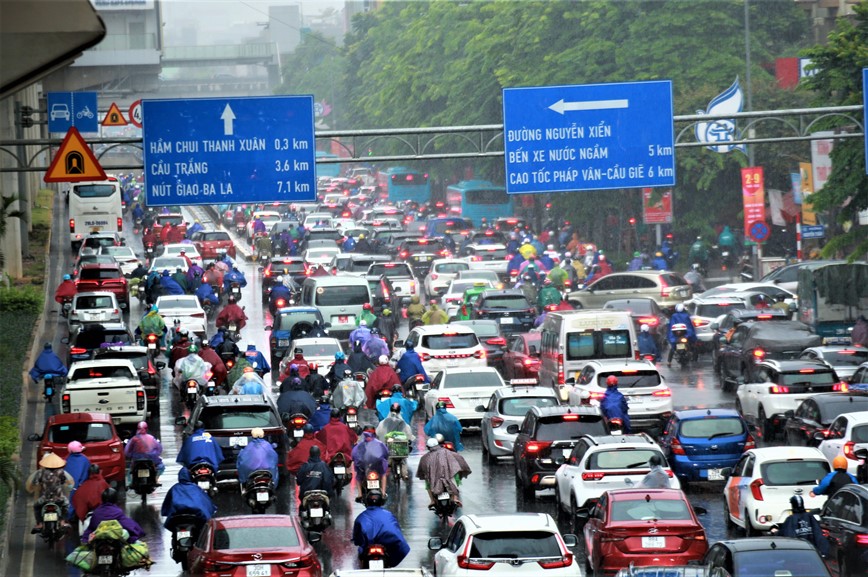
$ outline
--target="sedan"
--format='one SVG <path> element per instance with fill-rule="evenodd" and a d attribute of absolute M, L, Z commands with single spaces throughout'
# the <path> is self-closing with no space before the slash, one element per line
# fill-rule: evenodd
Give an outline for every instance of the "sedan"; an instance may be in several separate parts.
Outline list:
<path fill-rule="evenodd" d="M 232 258 L 236 258 L 236 248 L 228 233 L 224 231 L 198 231 L 192 235 L 192 240 L 194 245 L 203 258 L 215 260 L 221 258 L 227 254 Z"/>
<path fill-rule="evenodd" d="M 624 489 L 604 492 L 590 512 L 584 528 L 587 573 L 613 573 L 625 566 L 662 565 L 682 565 L 702 559 L 708 549 L 708 543 L 704 529 L 682 491 L 675 489 Z"/>
<path fill-rule="evenodd" d="M 294 517 L 286 515 L 242 515 L 209 519 L 195 545 L 188 553 L 188 565 L 192 574 L 210 577 L 269 577 L 273 575 L 307 577 L 321 577 L 323 569 L 311 544 L 321 540 L 321 534 L 313 532 L 306 536 Z"/>
<path fill-rule="evenodd" d="M 434 379 L 429 390 L 424 396 L 423 403 L 426 416 L 429 420 L 436 410 L 436 406 L 439 401 L 444 401 L 450 413 L 457 417 L 464 426 L 479 426 L 482 416 L 476 412 L 476 407 L 488 400 L 493 392 L 505 384 L 499 373 L 493 367 L 483 367 L 461 368 L 444 368 Z"/>
<path fill-rule="evenodd" d="M 857 456 L 857 452 L 868 450 L 868 411 L 858 411 L 845 413 L 837 417 L 829 427 L 825 439 L 820 442 L 818 449 L 823 453 L 827 460 L 831 463 L 836 456 L 843 455 L 848 459 L 848 472 L 860 478 L 860 482 L 865 482 L 859 474 L 859 470 L 865 462 Z"/>
<path fill-rule="evenodd" d="M 554 390 L 549 387 L 534 386 L 535 383 L 520 385 L 514 382 L 510 386 L 498 388 L 492 395 L 487 404 L 476 407 L 477 412 L 483 412 L 481 425 L 482 451 L 486 463 L 493 464 L 499 456 L 509 456 L 513 454 L 513 446 L 517 433 L 511 433 L 507 431 L 510 425 L 520 425 L 531 407 L 551 407 L 559 405 L 559 401 Z"/>
<path fill-rule="evenodd" d="M 335 256 L 341 252 L 338 247 L 322 247 L 318 248 L 313 248 L 304 252 L 303 256 L 304 262 L 310 265 L 319 265 L 325 267 L 332 261 Z"/>
<path fill-rule="evenodd" d="M 181 254 L 183 253 L 195 264 L 202 266 L 202 258 L 194 244 L 188 243 L 179 243 L 177 244 L 168 244 L 164 246 L 162 254 L 159 256 L 170 257 L 178 257 L 184 260 Z"/>
<path fill-rule="evenodd" d="M 206 314 L 195 295 L 166 295 L 158 297 L 156 305 L 167 326 L 172 327 L 175 321 L 178 321 L 180 328 L 185 328 L 192 332 L 200 333 L 200 328 L 206 324 Z"/>
<path fill-rule="evenodd" d="M 159 273 L 167 269 L 170 273 L 173 273 L 180 268 L 182 272 L 186 272 L 189 268 L 185 259 L 181 257 L 171 256 L 161 256 L 153 259 L 148 273 L 155 271 Z"/>
<path fill-rule="evenodd" d="M 540 352 L 541 332 L 530 332 L 510 335 L 506 350 L 503 356 L 503 373 L 506 380 L 531 378 L 538 379 L 540 360 Z"/>
<path fill-rule="evenodd" d="M 125 276 L 130 276 L 133 271 L 142 264 L 131 247 L 125 246 L 101 246 L 98 254 L 112 256 L 120 266 Z"/>

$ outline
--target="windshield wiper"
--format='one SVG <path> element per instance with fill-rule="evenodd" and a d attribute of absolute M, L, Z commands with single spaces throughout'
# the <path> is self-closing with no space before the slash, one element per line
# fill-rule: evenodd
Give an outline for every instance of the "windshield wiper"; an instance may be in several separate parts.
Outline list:
<path fill-rule="evenodd" d="M 624 468 L 632 469 L 633 468 L 637 468 L 644 465 L 647 465 L 647 461 L 643 461 L 641 462 L 635 463 L 625 466 Z"/>
<path fill-rule="evenodd" d="M 718 437 L 732 435 L 738 433 L 724 432 L 720 432 L 712 435 L 707 438 L 707 440 L 711 440 Z"/>

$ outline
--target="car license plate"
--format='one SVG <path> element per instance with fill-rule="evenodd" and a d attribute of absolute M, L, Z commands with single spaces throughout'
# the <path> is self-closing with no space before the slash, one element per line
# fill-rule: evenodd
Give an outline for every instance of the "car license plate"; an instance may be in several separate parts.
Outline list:
<path fill-rule="evenodd" d="M 150 471 L 147 469 L 138 469 L 137 474 L 138 478 L 148 478 L 150 475 Z"/>
<path fill-rule="evenodd" d="M 217 247 L 216 252 L 220 254 L 224 254 L 228 251 L 227 250 L 226 248 L 218 248 Z"/>
<path fill-rule="evenodd" d="M 247 437 L 230 437 L 230 447 L 246 447 L 248 443 Z"/>
<path fill-rule="evenodd" d="M 58 519 L 58 514 L 55 512 L 46 512 L 43 517 L 44 522 L 45 521 L 57 521 Z"/>
<path fill-rule="evenodd" d="M 259 502 L 266 502 L 269 500 L 269 496 L 268 492 L 262 491 L 256 493 L 256 501 Z"/>
<path fill-rule="evenodd" d="M 110 555 L 100 555 L 97 560 L 97 564 L 102 565 L 111 565 L 112 563 L 112 556 Z"/>
<path fill-rule="evenodd" d="M 446 366 L 447 368 L 451 368 L 458 367 L 459 364 L 458 361 L 447 361 Z"/>
<path fill-rule="evenodd" d="M 380 487 L 379 479 L 370 479 L 366 481 L 366 486 L 368 490 L 378 490 Z"/>
<path fill-rule="evenodd" d="M 156 343 L 148 343 L 147 348 L 150 350 L 155 350 L 156 348 Z"/>
<path fill-rule="evenodd" d="M 429 256 L 420 256 L 416 258 L 417 262 L 426 262 L 430 261 L 431 257 Z"/>
<path fill-rule="evenodd" d="M 383 570 L 384 568 L 384 561 L 380 559 L 376 559 L 378 560 L 369 560 L 368 565 L 369 569 L 374 570 Z"/>
<path fill-rule="evenodd" d="M 271 566 L 264 564 L 257 564 L 253 565 L 246 565 L 246 577 L 270 577 L 271 573 Z"/>
<path fill-rule="evenodd" d="M 665 537 L 651 536 L 642 537 L 642 548 L 665 548 Z"/>
<path fill-rule="evenodd" d="M 686 344 L 682 343 L 678 343 L 676 346 L 676 350 L 682 350 L 686 349 Z"/>
<path fill-rule="evenodd" d="M 293 430 L 293 437 L 298 438 L 304 437 L 303 436 L 304 432 L 300 429 L 297 429 Z"/>
<path fill-rule="evenodd" d="M 342 474 L 340 475 L 346 474 L 346 467 L 340 466 L 336 466 L 334 469 L 334 474 Z"/>
<path fill-rule="evenodd" d="M 287 339 L 279 339 L 278 342 L 278 346 L 281 347 L 288 347 L 289 345 L 289 340 Z"/>
<path fill-rule="evenodd" d="M 500 319 L 500 323 L 503 324 L 514 324 L 516 320 L 515 318 L 509 317 L 501 317 Z"/>
<path fill-rule="evenodd" d="M 183 539 L 188 538 L 191 536 L 191 532 L 188 530 L 181 530 L 177 532 L 177 538 L 179 539 Z"/>
<path fill-rule="evenodd" d="M 721 469 L 709 469 L 708 472 L 707 477 L 709 481 L 717 481 L 724 480 L 724 477 L 721 472 Z"/>
<path fill-rule="evenodd" d="M 323 508 L 314 508 L 310 509 L 310 516 L 313 518 L 320 518 L 324 516 L 324 512 Z"/>
<path fill-rule="evenodd" d="M 210 482 L 206 481 L 200 481 L 196 484 L 202 489 L 206 491 L 210 489 Z"/>

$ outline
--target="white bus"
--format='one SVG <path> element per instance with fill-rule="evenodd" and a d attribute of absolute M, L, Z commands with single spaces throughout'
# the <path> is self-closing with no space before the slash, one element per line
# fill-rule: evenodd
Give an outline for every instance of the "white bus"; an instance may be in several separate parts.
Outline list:
<path fill-rule="evenodd" d="M 69 228 L 72 251 L 77 252 L 84 238 L 91 233 L 100 232 L 122 232 L 123 225 L 122 204 L 122 192 L 119 182 L 110 176 L 109 180 L 72 183 L 69 192 Z"/>

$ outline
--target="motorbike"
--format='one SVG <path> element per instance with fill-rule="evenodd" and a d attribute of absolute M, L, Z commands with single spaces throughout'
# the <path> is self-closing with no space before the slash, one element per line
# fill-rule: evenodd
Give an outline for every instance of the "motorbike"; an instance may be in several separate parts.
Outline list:
<path fill-rule="evenodd" d="M 198 486 L 212 497 L 216 495 L 218 491 L 216 480 L 216 472 L 213 466 L 209 463 L 205 461 L 198 461 L 188 467 L 191 477 L 192 482 Z"/>
<path fill-rule="evenodd" d="M 187 553 L 191 550 L 198 538 L 201 528 L 202 523 L 200 518 L 196 515 L 184 514 L 180 514 L 173 517 L 174 523 L 171 539 L 171 557 L 176 563 L 180 563 L 183 570 L 185 571 L 189 570 Z"/>
<path fill-rule="evenodd" d="M 187 379 L 181 391 L 182 398 L 187 408 L 192 409 L 195 405 L 200 393 L 198 380 L 194 379 Z"/>
<path fill-rule="evenodd" d="M 143 504 L 147 502 L 147 496 L 155 491 L 158 486 L 157 479 L 157 470 L 154 462 L 147 459 L 138 459 L 133 461 L 130 466 L 131 482 L 130 488 L 137 494 L 141 495 Z"/>
<path fill-rule="evenodd" d="M 230 295 L 235 297 L 236 303 L 240 301 L 241 295 L 241 288 L 239 283 L 235 282 L 230 282 Z"/>
<path fill-rule="evenodd" d="M 63 297 L 61 305 L 61 314 L 64 318 L 68 318 L 69 313 L 72 309 L 72 297 Z"/>
<path fill-rule="evenodd" d="M 678 323 L 670 327 L 675 338 L 675 355 L 676 359 L 682 368 L 686 367 L 689 364 L 691 356 L 691 347 L 687 335 L 687 326 L 682 323 Z"/>
<path fill-rule="evenodd" d="M 373 545 L 368 545 L 360 555 L 360 561 L 362 569 L 381 570 L 385 568 L 387 556 L 386 555 L 386 549 L 383 545 L 377 544 L 371 544 Z"/>
<path fill-rule="evenodd" d="M 288 300 L 279 296 L 278 298 L 269 298 L 269 311 L 273 317 L 276 316 L 277 310 L 294 304 L 294 300 L 291 298 Z"/>
<path fill-rule="evenodd" d="M 398 484 L 402 479 L 406 482 L 410 480 L 407 468 L 407 460 L 410 450 L 410 445 L 409 438 L 403 433 L 390 433 L 386 438 L 386 445 L 389 451 L 388 463 L 394 480 Z"/>
<path fill-rule="evenodd" d="M 263 514 L 275 497 L 275 488 L 271 472 L 266 470 L 258 470 L 251 473 L 247 481 L 244 486 L 244 494 L 248 505 L 254 514 Z"/>
<path fill-rule="evenodd" d="M 321 490 L 313 490 L 305 493 L 301 500 L 301 504 L 299 510 L 299 515 L 302 526 L 306 531 L 321 531 L 331 525 L 331 518 L 329 506 L 329 500 L 326 492 Z"/>
<path fill-rule="evenodd" d="M 238 342 L 240 338 L 238 331 L 238 325 L 233 322 L 228 325 L 226 332 L 226 338 L 228 338 L 234 342 Z"/>
<path fill-rule="evenodd" d="M 246 235 L 246 224 L 243 222 L 236 222 L 235 225 L 235 233 L 241 237 L 245 237 Z"/>
<path fill-rule="evenodd" d="M 344 487 L 349 484 L 351 477 L 351 473 L 348 466 L 348 460 L 343 453 L 338 453 L 329 460 L 329 466 L 332 472 L 334 479 L 334 490 L 337 495 L 341 495 Z"/>
<path fill-rule="evenodd" d="M 404 396 L 409 399 L 414 400 L 423 395 L 425 383 L 424 377 L 420 374 L 416 374 L 405 380 L 403 384 Z"/>
<path fill-rule="evenodd" d="M 43 377 L 43 397 L 47 402 L 51 402 L 56 391 L 62 383 L 62 376 L 51 374 L 45 374 Z"/>
<path fill-rule="evenodd" d="M 359 427 L 358 411 L 358 407 L 349 406 L 344 409 L 344 420 L 347 426 L 355 430 Z"/>
<path fill-rule="evenodd" d="M 43 523 L 43 527 L 40 533 L 40 535 L 50 549 L 57 542 L 65 536 L 67 529 L 61 524 L 62 520 L 62 508 L 59 502 L 49 501 L 42 505 L 41 511 Z"/>
<path fill-rule="evenodd" d="M 155 247 L 154 245 L 149 243 L 145 247 L 145 254 L 146 260 L 150 263 L 154 256 L 155 251 Z"/>
<path fill-rule="evenodd" d="M 376 471 L 372 469 L 368 469 L 365 474 L 365 479 L 361 487 L 363 500 L 369 490 L 380 490 L 380 474 Z"/>
<path fill-rule="evenodd" d="M 214 303 L 212 303 L 210 299 L 206 299 L 202 304 L 202 308 L 205 314 L 207 319 L 211 319 L 216 311 L 216 307 Z"/>
<path fill-rule="evenodd" d="M 445 523 L 455 512 L 457 508 L 457 505 L 448 492 L 444 492 L 436 495 L 433 507 L 434 513 Z"/>
<path fill-rule="evenodd" d="M 610 434 L 614 435 L 618 435 L 623 434 L 623 423 L 622 419 L 618 418 L 612 418 L 608 420 L 609 427 L 610 431 Z"/>
<path fill-rule="evenodd" d="M 284 419 L 284 424 L 286 428 L 289 439 L 289 448 L 291 449 L 295 447 L 304 434 L 303 428 L 308 422 L 308 418 L 303 414 L 299 413 L 295 413 Z"/>
<path fill-rule="evenodd" d="M 123 576 L 129 574 L 133 569 L 124 568 L 121 562 L 121 550 L 127 544 L 123 541 L 108 539 L 96 539 L 90 543 L 95 555 L 95 562 L 91 571 L 87 575 L 96 575 L 102 577 L 114 577 Z"/>
<path fill-rule="evenodd" d="M 138 299 L 140 303 L 145 301 L 146 297 L 146 291 L 145 284 L 146 284 L 144 280 L 140 280 L 140 281 L 136 286 L 136 291 L 135 295 L 137 299 Z"/>
<path fill-rule="evenodd" d="M 158 356 L 160 351 L 159 342 L 159 335 L 154 333 L 150 333 L 145 336 L 145 341 L 147 349 L 149 359 L 152 361 Z"/>

